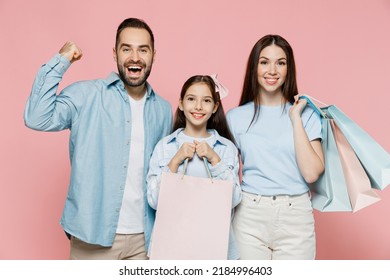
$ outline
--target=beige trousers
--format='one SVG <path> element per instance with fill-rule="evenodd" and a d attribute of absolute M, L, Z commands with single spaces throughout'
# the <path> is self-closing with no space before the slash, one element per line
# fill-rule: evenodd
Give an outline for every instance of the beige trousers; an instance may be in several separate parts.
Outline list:
<path fill-rule="evenodd" d="M 233 222 L 233 226 L 237 243 L 240 251 L 241 259 L 256 259 L 269 260 L 273 259 L 282 260 L 292 259 L 301 260 L 308 260 L 315 259 L 316 246 L 314 220 L 313 211 L 309 194 L 307 193 L 297 196 L 289 196 L 285 195 L 275 196 L 262 196 L 244 192 L 242 202 L 237 206 Z"/>
<path fill-rule="evenodd" d="M 140 233 L 141 234 L 117 234 L 114 240 L 112 247 L 104 247 L 97 245 L 89 244 L 82 241 L 72 236 L 70 243 L 70 260 L 125 260 L 123 259 L 131 260 L 147 260 L 148 258 L 146 254 L 144 234 Z"/>

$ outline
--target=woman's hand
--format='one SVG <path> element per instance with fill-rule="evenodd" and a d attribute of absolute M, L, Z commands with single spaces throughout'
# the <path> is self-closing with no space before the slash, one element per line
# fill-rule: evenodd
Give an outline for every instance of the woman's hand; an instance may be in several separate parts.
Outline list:
<path fill-rule="evenodd" d="M 307 104 L 307 100 L 305 99 L 299 99 L 299 98 L 297 95 L 295 98 L 296 100 L 293 105 L 290 109 L 289 114 L 289 116 L 293 124 L 293 126 L 295 122 L 300 120 L 301 116 L 303 110 Z"/>

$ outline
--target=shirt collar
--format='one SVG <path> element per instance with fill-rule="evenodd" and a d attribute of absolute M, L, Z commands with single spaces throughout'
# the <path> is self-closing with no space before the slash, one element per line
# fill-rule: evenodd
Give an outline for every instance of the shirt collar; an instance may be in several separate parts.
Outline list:
<path fill-rule="evenodd" d="M 176 141 L 176 139 L 178 135 L 184 128 L 180 128 L 174 131 L 174 132 L 167 136 L 167 143 L 169 143 L 173 141 Z"/>
<path fill-rule="evenodd" d="M 111 72 L 104 81 L 108 85 L 106 86 L 114 85 L 118 84 L 120 88 L 124 91 L 125 91 L 124 83 L 123 82 L 120 78 L 118 74 L 114 72 Z M 152 96 L 155 96 L 155 94 L 150 84 L 146 81 L 147 95 L 146 97 L 147 99 Z"/>
<path fill-rule="evenodd" d="M 229 140 L 219 135 L 219 133 L 214 129 L 210 129 L 207 131 L 211 134 L 214 134 L 216 142 L 215 141 L 214 146 L 218 143 L 226 146 L 228 145 L 227 141 Z M 176 130 L 173 133 L 168 136 L 167 137 L 167 143 L 169 143 L 173 141 L 176 141 L 176 139 L 179 133 L 184 130 L 184 128 L 180 128 Z"/>
<path fill-rule="evenodd" d="M 229 140 L 219 135 L 220 134 L 216 131 L 218 130 L 213 129 L 215 130 L 211 130 L 209 131 L 213 131 L 214 134 L 216 139 L 216 142 L 218 142 L 223 145 L 226 146 L 228 145 L 228 142 Z"/>

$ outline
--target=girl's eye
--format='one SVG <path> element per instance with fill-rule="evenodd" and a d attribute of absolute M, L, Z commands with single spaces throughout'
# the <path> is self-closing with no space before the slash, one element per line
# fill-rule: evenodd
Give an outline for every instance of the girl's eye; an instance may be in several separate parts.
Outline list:
<path fill-rule="evenodd" d="M 278 64 L 281 66 L 285 66 L 286 64 L 286 62 L 284 61 L 280 61 Z"/>
<path fill-rule="evenodd" d="M 261 60 L 263 61 L 260 61 L 261 66 L 262 65 L 266 65 L 268 62 L 265 60 Z"/>
<path fill-rule="evenodd" d="M 189 101 L 193 101 L 195 99 L 192 97 L 187 97 L 188 102 Z"/>
<path fill-rule="evenodd" d="M 210 99 L 205 99 L 206 104 L 207 103 L 211 103 L 213 101 Z"/>

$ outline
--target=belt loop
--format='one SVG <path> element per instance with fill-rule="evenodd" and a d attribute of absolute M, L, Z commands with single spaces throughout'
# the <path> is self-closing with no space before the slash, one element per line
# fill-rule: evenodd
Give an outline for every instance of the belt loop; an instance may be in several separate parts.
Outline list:
<path fill-rule="evenodd" d="M 244 196 L 245 194 L 250 200 L 251 201 L 253 202 L 251 203 L 258 204 L 259 204 L 260 201 L 262 196 L 261 195 L 247 192 L 244 192 Z"/>
<path fill-rule="evenodd" d="M 292 205 L 292 196 L 288 196 L 287 202 L 289 207 L 293 206 Z"/>
<path fill-rule="evenodd" d="M 259 204 L 261 200 L 262 196 L 263 195 L 256 194 L 255 199 L 254 197 L 254 202 L 257 204 Z"/>

